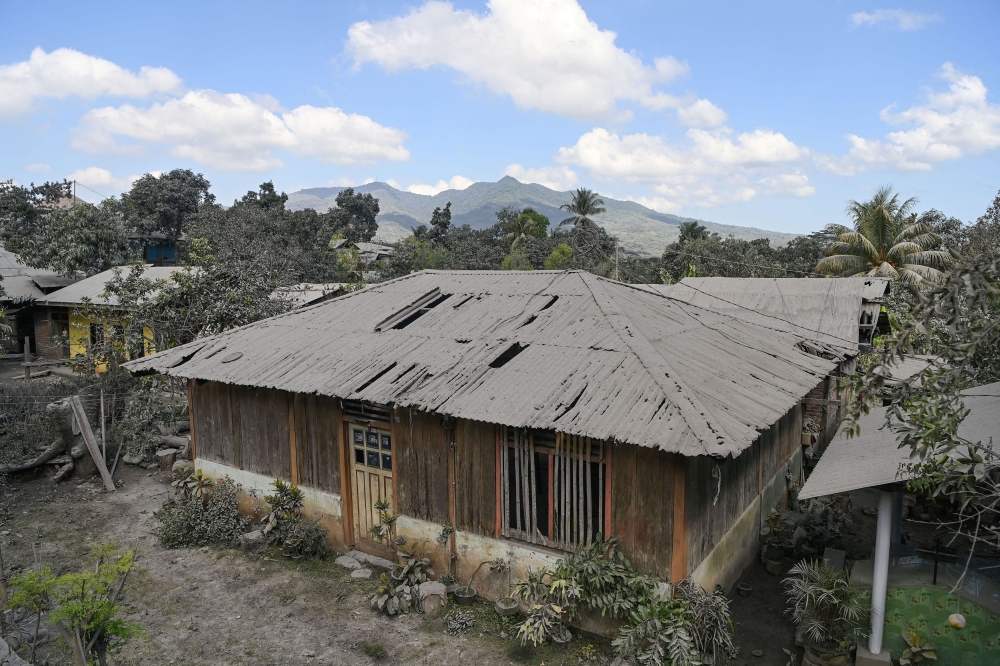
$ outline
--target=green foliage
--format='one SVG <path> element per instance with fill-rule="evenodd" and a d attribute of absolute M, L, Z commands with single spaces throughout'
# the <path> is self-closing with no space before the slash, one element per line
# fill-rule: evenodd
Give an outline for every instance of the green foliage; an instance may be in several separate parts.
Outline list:
<path fill-rule="evenodd" d="M 555 640 L 561 642 L 566 642 L 570 639 L 571 635 L 567 627 L 563 624 L 564 608 L 552 603 L 534 605 L 526 620 L 518 627 L 517 636 L 523 646 L 529 642 L 536 647 L 548 640 Z"/>
<path fill-rule="evenodd" d="M 592 217 L 605 212 L 604 203 L 597 193 L 585 188 L 579 188 L 572 192 L 572 199 L 570 203 L 561 205 L 560 209 L 571 213 L 569 217 L 560 222 L 560 226 L 572 224 L 575 228 L 589 223 L 593 224 Z"/>
<path fill-rule="evenodd" d="M 902 635 L 908 646 L 901 655 L 900 660 L 900 666 L 907 666 L 920 663 L 926 660 L 937 660 L 936 646 L 925 637 L 911 630 L 903 630 Z"/>
<path fill-rule="evenodd" d="M 280 531 L 281 537 L 280 547 L 284 556 L 296 559 L 324 559 L 330 554 L 327 531 L 319 525 L 318 521 L 297 517 L 285 522 Z"/>
<path fill-rule="evenodd" d="M 298 518 L 304 505 L 304 494 L 297 485 L 288 483 L 281 479 L 276 479 L 270 484 L 275 488 L 275 492 L 264 497 L 270 509 L 261 521 L 264 526 L 263 533 L 268 534 L 279 526 L 280 522 Z"/>
<path fill-rule="evenodd" d="M 709 593 L 696 583 L 688 578 L 679 582 L 675 587 L 675 597 L 684 600 L 688 603 L 688 611 L 692 619 L 691 625 L 688 630 L 691 635 L 698 653 L 707 657 L 712 657 L 712 663 L 720 664 L 729 659 L 735 659 L 740 652 L 734 641 L 735 628 L 729 607 L 729 600 L 718 586 L 713 593 Z"/>
<path fill-rule="evenodd" d="M 395 538 L 395 524 L 398 518 L 398 513 L 393 513 L 389 502 L 383 498 L 379 498 L 374 505 L 378 515 L 379 521 L 369 529 L 369 533 L 374 540 L 387 544 Z"/>
<path fill-rule="evenodd" d="M 383 644 L 379 642 L 362 641 L 360 644 L 365 655 L 374 660 L 381 660 L 388 656 L 387 650 Z"/>
<path fill-rule="evenodd" d="M 559 243 L 545 261 L 544 266 L 545 270 L 564 270 L 570 266 L 573 254 L 573 249 L 566 243 Z"/>
<path fill-rule="evenodd" d="M 415 611 L 423 611 L 419 591 L 420 585 L 428 580 L 427 568 L 430 562 L 426 556 L 427 542 L 419 542 L 408 546 L 400 545 L 396 553 L 398 562 L 389 577 L 383 573 L 380 578 L 380 585 L 371 598 L 371 602 L 374 607 L 390 616 Z"/>
<path fill-rule="evenodd" d="M 35 621 L 29 661 L 34 664 L 38 633 L 41 625 L 42 613 L 48 610 L 51 604 L 51 600 L 57 581 L 48 566 L 12 578 L 11 584 L 15 590 L 8 603 L 11 609 L 24 611 L 30 615 L 35 615 Z"/>
<path fill-rule="evenodd" d="M 790 607 L 788 612 L 797 624 L 804 624 L 806 637 L 820 645 L 847 651 L 866 635 L 863 626 L 869 612 L 870 592 L 851 584 L 845 572 L 835 570 L 824 563 L 803 560 L 789 571 L 789 575 L 783 582 Z"/>
<path fill-rule="evenodd" d="M 207 499 L 195 497 L 167 501 L 154 515 L 158 522 L 154 532 L 166 548 L 195 547 L 210 545 L 233 547 L 239 543 L 239 538 L 250 528 L 250 520 L 239 512 L 239 494 L 243 488 L 227 477 L 217 483 Z"/>
<path fill-rule="evenodd" d="M 700 663 L 694 638 L 691 632 L 693 620 L 687 601 L 679 599 L 662 600 L 654 599 L 648 603 L 640 605 L 630 614 L 629 623 L 620 630 L 620 634 L 612 643 L 618 654 L 631 663 L 654 666 L 686 666 Z"/>
<path fill-rule="evenodd" d="M 172 240 L 179 238 L 191 220 L 204 205 L 214 203 L 215 196 L 209 193 L 210 183 L 204 176 L 185 169 L 175 169 L 160 175 L 146 174 L 134 182 L 129 192 L 122 197 L 122 203 L 135 231 L 140 234 L 159 233 Z"/>
<path fill-rule="evenodd" d="M 828 228 L 838 234 L 837 240 L 831 244 L 827 251 L 828 256 L 817 263 L 816 272 L 842 276 L 860 276 L 887 277 L 910 284 L 916 284 L 926 280 L 935 283 L 943 281 L 944 276 L 940 269 L 949 267 L 954 257 L 946 250 L 935 250 L 941 240 L 933 220 L 925 216 L 918 217 L 912 210 L 916 203 L 915 197 L 901 202 L 898 193 L 893 193 L 891 186 L 882 186 L 868 202 L 849 201 L 847 211 L 853 222 L 853 228 L 833 224 Z"/>
<path fill-rule="evenodd" d="M 527 256 L 518 249 L 515 249 L 502 260 L 501 267 L 504 270 L 518 270 L 522 271 L 533 270 L 534 268 Z"/>
<path fill-rule="evenodd" d="M 182 500 L 186 501 L 196 499 L 204 502 L 210 495 L 213 484 L 212 480 L 204 476 L 202 470 L 195 471 L 192 466 L 182 469 L 173 469 L 171 476 L 171 485 L 175 490 L 175 494 L 179 495 Z"/>

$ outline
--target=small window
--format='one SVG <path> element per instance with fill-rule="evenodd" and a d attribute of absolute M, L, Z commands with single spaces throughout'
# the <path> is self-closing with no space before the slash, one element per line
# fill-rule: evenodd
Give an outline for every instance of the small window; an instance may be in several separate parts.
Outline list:
<path fill-rule="evenodd" d="M 380 467 L 380 457 L 378 451 L 366 451 L 367 458 L 366 465 L 377 469 Z"/>
<path fill-rule="evenodd" d="M 375 448 L 379 448 L 379 437 L 377 432 L 373 432 L 369 431 L 367 434 L 366 443 L 368 447 Z"/>
<path fill-rule="evenodd" d="M 354 449 L 355 453 L 355 463 L 359 465 L 365 465 L 365 453 L 363 449 Z"/>
<path fill-rule="evenodd" d="M 391 455 L 386 454 L 382 453 L 382 469 L 388 471 L 392 471 L 392 462 Z"/>
<path fill-rule="evenodd" d="M 381 434 L 381 448 L 386 451 L 391 451 L 391 436 L 387 434 Z"/>
<path fill-rule="evenodd" d="M 104 340 L 104 328 L 102 324 L 98 323 L 91 323 L 89 329 L 89 340 L 92 347 L 103 344 Z"/>

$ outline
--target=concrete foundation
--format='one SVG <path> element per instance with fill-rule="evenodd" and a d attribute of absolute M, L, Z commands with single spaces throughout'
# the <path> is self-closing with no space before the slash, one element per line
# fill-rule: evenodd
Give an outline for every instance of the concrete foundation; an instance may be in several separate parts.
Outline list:
<path fill-rule="evenodd" d="M 868 649 L 866 645 L 859 643 L 857 649 L 855 660 L 855 666 L 891 666 L 892 662 L 890 656 L 889 650 L 884 648 L 877 654 L 872 654 Z"/>

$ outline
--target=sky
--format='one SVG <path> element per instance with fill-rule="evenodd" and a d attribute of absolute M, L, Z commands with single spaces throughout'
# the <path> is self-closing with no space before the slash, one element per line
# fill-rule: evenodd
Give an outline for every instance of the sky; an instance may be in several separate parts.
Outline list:
<path fill-rule="evenodd" d="M 803 234 L 845 220 L 846 201 L 864 199 L 885 183 L 919 200 L 918 210 L 935 208 L 970 223 L 982 214 L 1000 189 L 1000 2 L 837 2 L 670 0 L 501 0 L 470 2 L 97 2 L 89 4 L 0 0 L 0 178 L 26 184 L 66 178 L 79 182 L 78 195 L 91 201 L 121 193 L 141 174 L 185 167 L 206 175 L 224 204 L 269 179 L 280 190 L 359 184 L 375 179 L 426 195 L 508 175 L 562 190 L 585 186 L 611 198 L 635 200 L 658 211 L 725 223 Z"/>

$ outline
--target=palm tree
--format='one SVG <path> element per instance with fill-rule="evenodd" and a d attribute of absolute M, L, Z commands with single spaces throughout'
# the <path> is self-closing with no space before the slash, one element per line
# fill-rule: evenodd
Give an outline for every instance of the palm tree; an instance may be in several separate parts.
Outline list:
<path fill-rule="evenodd" d="M 900 202 L 898 193 L 893 193 L 891 186 L 882 186 L 867 202 L 849 201 L 846 213 L 853 219 L 853 229 L 840 225 L 828 225 L 827 230 L 839 235 L 826 251 L 828 256 L 819 261 L 815 269 L 817 273 L 850 276 L 888 277 L 909 284 L 915 284 L 923 281 L 940 282 L 945 277 L 940 269 L 951 265 L 951 255 L 947 251 L 931 249 L 940 244 L 940 236 L 934 232 L 934 224 L 917 218 L 912 211 L 917 201 L 914 197 Z"/>
<path fill-rule="evenodd" d="M 570 217 L 562 221 L 559 226 L 573 224 L 575 228 L 579 228 L 589 223 L 593 224 L 591 216 L 606 212 L 606 208 L 602 207 L 604 203 L 597 193 L 585 188 L 579 188 L 573 192 L 571 203 L 561 205 L 560 209 L 572 213 Z"/>
<path fill-rule="evenodd" d="M 527 236 L 531 235 L 534 230 L 536 223 L 535 219 L 526 213 L 534 212 L 531 208 L 526 208 L 517 217 L 510 220 L 507 224 L 508 233 L 505 236 L 505 240 L 511 243 L 511 250 L 513 250 L 525 240 Z"/>

